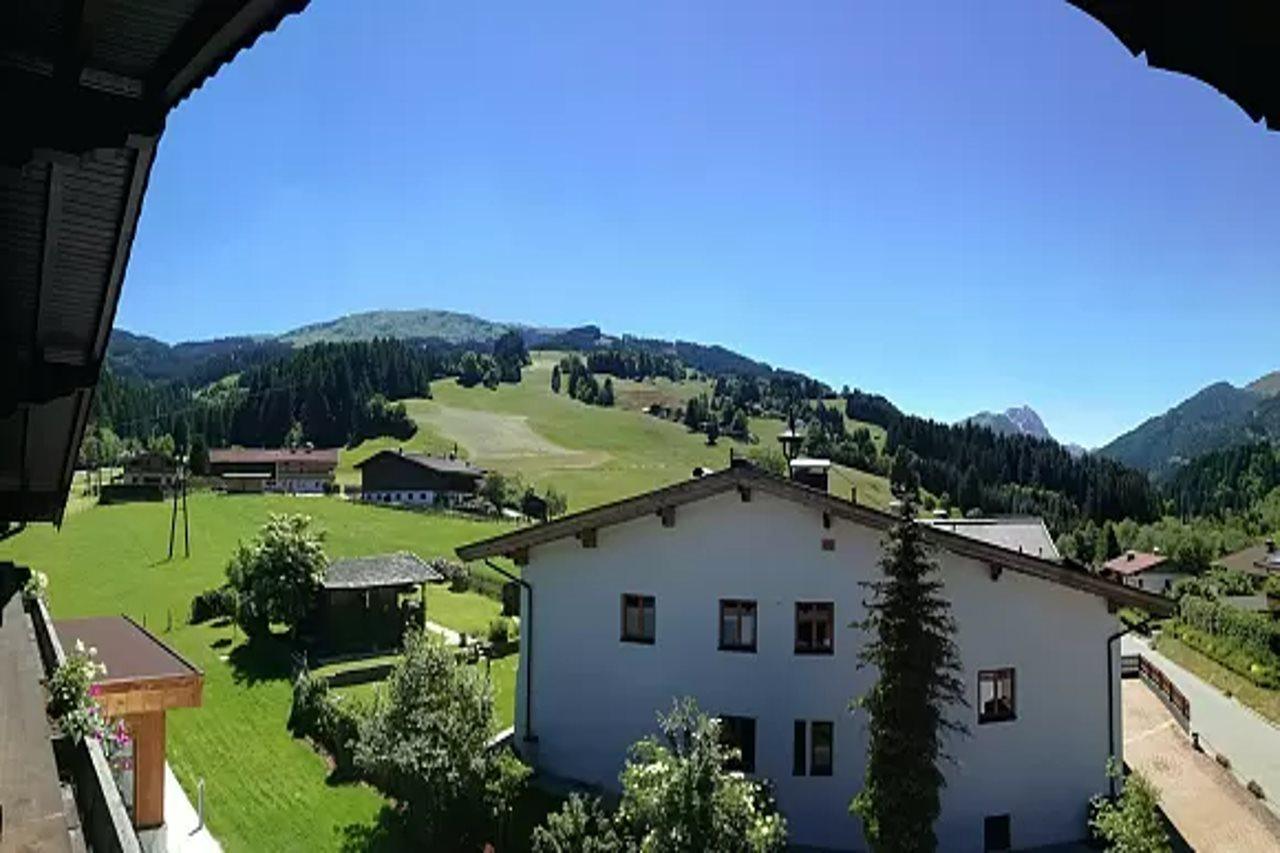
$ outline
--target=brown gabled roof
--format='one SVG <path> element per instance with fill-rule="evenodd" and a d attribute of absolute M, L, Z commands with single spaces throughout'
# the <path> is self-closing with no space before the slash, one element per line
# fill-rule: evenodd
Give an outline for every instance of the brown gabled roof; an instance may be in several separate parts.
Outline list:
<path fill-rule="evenodd" d="M 465 475 L 476 477 L 484 477 L 485 471 L 462 459 L 430 455 L 421 453 L 387 450 L 383 450 L 354 465 L 357 468 L 361 468 L 373 460 L 386 456 L 404 459 L 419 466 L 436 472 Z"/>
<path fill-rule="evenodd" d="M 325 449 L 253 448 L 221 448 L 209 450 L 210 463 L 272 463 L 299 460 L 315 461 L 336 466 L 338 462 L 338 450 L 334 448 Z"/>
<path fill-rule="evenodd" d="M 748 464 L 737 464 L 729 468 L 663 488 L 459 547 L 456 552 L 465 561 L 500 556 L 512 557 L 527 549 L 592 530 L 659 513 L 666 509 L 690 503 L 735 489 L 753 489 L 802 504 L 877 530 L 886 530 L 898 521 L 897 517 L 768 473 Z M 1135 589 L 1091 573 L 1028 554 L 1014 552 L 989 543 L 933 527 L 925 527 L 925 540 L 954 553 L 1096 595 L 1118 604 L 1136 607 L 1158 614 L 1170 614 L 1174 606 L 1172 599 Z"/>
<path fill-rule="evenodd" d="M 1167 562 L 1167 558 L 1160 554 L 1144 552 L 1128 551 L 1104 563 L 1101 568 L 1105 572 L 1110 572 L 1123 576 L 1133 575 L 1156 568 Z"/>

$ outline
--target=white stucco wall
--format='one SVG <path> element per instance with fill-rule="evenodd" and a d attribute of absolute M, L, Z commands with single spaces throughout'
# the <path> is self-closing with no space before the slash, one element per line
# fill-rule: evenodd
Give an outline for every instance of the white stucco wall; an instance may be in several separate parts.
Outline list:
<path fill-rule="evenodd" d="M 656 730 L 656 715 L 680 695 L 693 695 L 707 712 L 753 716 L 757 719 L 756 773 L 773 780 L 795 844 L 861 849 L 861 826 L 846 810 L 864 775 L 865 716 L 848 711 L 850 699 L 865 692 L 873 673 L 855 670 L 861 633 L 849 624 L 860 617 L 866 591 L 857 584 L 878 572 L 880 533 L 838 519 L 825 531 L 819 511 L 756 492 L 747 504 L 735 492 L 677 508 L 675 527 L 664 529 L 656 516 L 601 529 L 594 550 L 570 538 L 533 549 L 523 575 L 535 590 L 532 640 L 522 646 L 517 688 L 517 744 L 524 736 L 529 654 L 533 657 L 532 725 L 538 742 L 527 754 L 545 773 L 615 789 L 628 744 Z M 972 733 L 954 742 L 938 832 L 943 850 L 982 850 L 984 815 L 1010 813 L 1015 848 L 1081 838 L 1088 798 L 1106 788 L 1107 718 L 1105 639 L 1117 624 L 1101 599 L 1006 570 L 994 583 L 986 566 L 939 551 L 956 620 L 971 708 L 956 710 Z M 792 777 L 792 724 L 797 719 L 834 721 L 835 767 L 832 777 Z M 835 655 L 827 657 L 794 655 L 794 603 L 799 600 L 836 601 Z M 977 725 L 977 669 L 1016 666 L 1016 721 Z M 758 650 L 755 654 L 718 651 L 718 603 L 724 597 L 758 601 Z M 656 596 L 656 641 L 652 646 L 619 642 L 620 595 L 630 592 Z M 824 536 L 837 540 L 833 553 L 820 550 Z"/>

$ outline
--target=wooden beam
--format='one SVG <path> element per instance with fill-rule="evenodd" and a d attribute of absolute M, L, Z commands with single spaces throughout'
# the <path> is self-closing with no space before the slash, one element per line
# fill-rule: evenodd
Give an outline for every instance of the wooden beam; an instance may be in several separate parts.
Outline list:
<path fill-rule="evenodd" d="M 989 563 L 989 569 L 992 582 L 993 581 L 998 581 L 1001 575 L 1003 570 L 1001 566 L 995 563 Z"/>
<path fill-rule="evenodd" d="M 134 800 L 134 825 L 140 829 L 158 827 L 164 823 L 164 815 L 165 719 L 165 712 L 158 711 L 124 717 L 133 742 Z"/>
<path fill-rule="evenodd" d="M 509 555 L 514 564 L 522 567 L 528 565 L 529 559 L 529 549 L 526 547 L 516 549 Z"/>
<path fill-rule="evenodd" d="M 750 502 L 752 497 L 751 488 L 745 485 L 739 485 L 738 488 L 739 495 L 742 502 Z"/>
<path fill-rule="evenodd" d="M 824 529 L 830 529 L 832 523 L 831 514 L 827 511 L 822 512 L 822 521 Z"/>
<path fill-rule="evenodd" d="M 597 548 L 597 528 L 589 528 L 579 532 L 578 537 L 583 548 Z"/>
<path fill-rule="evenodd" d="M 667 528 L 671 528 L 675 526 L 675 514 L 676 510 L 674 506 L 665 506 L 658 511 L 661 518 L 662 526 Z"/>

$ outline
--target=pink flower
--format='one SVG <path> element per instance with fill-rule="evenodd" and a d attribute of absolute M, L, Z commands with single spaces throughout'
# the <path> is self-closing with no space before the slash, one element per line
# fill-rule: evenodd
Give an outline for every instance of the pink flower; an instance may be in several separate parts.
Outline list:
<path fill-rule="evenodd" d="M 102 691 L 102 686 L 98 684 L 94 684 L 89 687 L 89 695 L 94 697 L 101 695 Z"/>

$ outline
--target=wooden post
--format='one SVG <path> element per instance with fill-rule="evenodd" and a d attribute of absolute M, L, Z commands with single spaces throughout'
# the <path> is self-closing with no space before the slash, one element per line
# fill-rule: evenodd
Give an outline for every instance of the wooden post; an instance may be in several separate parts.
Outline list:
<path fill-rule="evenodd" d="M 165 714 L 163 710 L 125 716 L 126 725 L 133 739 L 134 783 L 134 823 L 136 828 L 143 829 L 158 827 L 164 823 Z"/>

